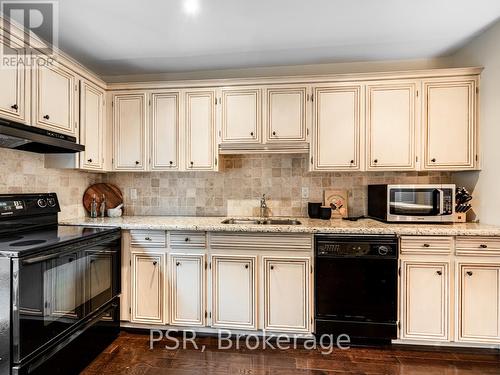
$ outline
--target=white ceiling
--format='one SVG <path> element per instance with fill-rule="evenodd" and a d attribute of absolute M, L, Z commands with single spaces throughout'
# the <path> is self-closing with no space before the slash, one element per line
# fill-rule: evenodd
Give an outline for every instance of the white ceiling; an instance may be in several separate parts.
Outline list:
<path fill-rule="evenodd" d="M 500 0 L 229 0 L 61 0 L 59 4 L 60 16 L 60 47 L 74 57 L 102 75 L 138 74 L 282 65 L 374 60 L 430 58 L 450 53 L 500 17 Z M 199 1 L 197 15 L 186 14 L 185 1 Z"/>

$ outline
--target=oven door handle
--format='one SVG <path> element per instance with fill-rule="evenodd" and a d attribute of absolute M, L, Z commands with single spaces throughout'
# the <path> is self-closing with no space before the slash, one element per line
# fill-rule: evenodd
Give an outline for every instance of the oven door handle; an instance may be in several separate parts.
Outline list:
<path fill-rule="evenodd" d="M 441 189 L 437 189 L 437 190 L 439 194 L 439 214 L 440 216 L 444 215 L 444 191 Z"/>
<path fill-rule="evenodd" d="M 47 255 L 30 258 L 22 261 L 22 264 L 25 265 L 33 264 L 43 262 L 48 260 L 55 259 L 62 257 L 65 255 L 74 251 L 74 249 L 72 249 L 61 253 L 51 254 Z"/>

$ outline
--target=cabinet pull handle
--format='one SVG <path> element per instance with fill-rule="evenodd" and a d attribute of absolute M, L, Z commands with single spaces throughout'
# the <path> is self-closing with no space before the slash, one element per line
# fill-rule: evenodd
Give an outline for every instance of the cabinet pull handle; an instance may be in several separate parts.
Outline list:
<path fill-rule="evenodd" d="M 141 163 L 139 161 L 135 161 L 135 165 L 139 165 Z"/>
<path fill-rule="evenodd" d="M 185 238 L 185 242 L 189 242 L 190 239 L 187 237 Z"/>
<path fill-rule="evenodd" d="M 249 265 L 247 263 L 245 266 L 245 269 L 248 269 L 249 267 Z"/>
<path fill-rule="evenodd" d="M 441 276 L 442 275 L 442 271 L 439 270 L 435 273 L 437 273 L 437 275 Z"/>
<path fill-rule="evenodd" d="M 485 244 L 481 244 L 480 247 L 481 248 L 485 249 L 489 247 Z"/>
<path fill-rule="evenodd" d="M 50 119 L 50 116 L 48 115 L 46 115 L 42 117 L 45 119 L 48 120 Z"/>
<path fill-rule="evenodd" d="M 92 158 L 91 158 L 87 160 L 88 163 L 92 163 Z"/>
<path fill-rule="evenodd" d="M 432 158 L 431 161 L 431 162 L 435 163 L 437 161 L 436 158 Z"/>
<path fill-rule="evenodd" d="M 272 264 L 270 267 L 271 270 L 274 270 L 274 266 Z"/>
<path fill-rule="evenodd" d="M 429 248 L 430 246 L 431 245 L 426 243 L 422 245 L 426 248 Z"/>
<path fill-rule="evenodd" d="M 153 265 L 156 266 L 157 265 L 157 261 L 153 261 Z"/>
<path fill-rule="evenodd" d="M 146 242 L 147 241 L 151 241 L 152 239 L 149 237 L 145 237 Z"/>
<path fill-rule="evenodd" d="M 468 276 L 472 276 L 473 274 L 473 272 L 472 271 L 468 271 L 466 272 Z"/>
<path fill-rule="evenodd" d="M 176 262 L 176 266 L 180 266 L 182 264 L 180 262 Z"/>
<path fill-rule="evenodd" d="M 17 111 L 18 110 L 18 106 L 19 105 L 15 104 L 11 106 L 11 108 Z"/>

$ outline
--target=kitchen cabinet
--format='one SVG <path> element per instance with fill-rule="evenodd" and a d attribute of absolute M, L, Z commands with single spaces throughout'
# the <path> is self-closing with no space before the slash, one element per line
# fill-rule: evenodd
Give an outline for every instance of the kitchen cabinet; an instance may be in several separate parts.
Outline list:
<path fill-rule="evenodd" d="M 423 107 L 424 169 L 431 170 L 461 170 L 474 169 L 476 165 L 476 132 L 477 110 L 476 96 L 477 78 L 473 77 L 459 78 L 424 80 L 424 103 Z"/>
<path fill-rule="evenodd" d="M 116 94 L 113 98 L 113 137 L 114 149 L 113 164 L 114 170 L 131 171 L 140 171 L 146 169 L 146 136 L 146 93 L 131 93 L 129 94 Z"/>
<path fill-rule="evenodd" d="M 215 120 L 216 116 L 215 105 L 215 90 L 209 89 L 204 90 L 185 91 L 185 118 L 186 140 L 186 170 L 191 171 L 206 171 L 217 170 L 216 137 Z"/>
<path fill-rule="evenodd" d="M 80 168 L 90 170 L 104 170 L 104 123 L 105 119 L 104 110 L 104 91 L 86 80 L 80 81 L 80 142 L 85 145 L 85 151 L 81 153 L 80 162 Z"/>
<path fill-rule="evenodd" d="M 401 264 L 402 274 L 401 287 L 402 323 L 401 338 L 411 340 L 442 341 L 449 341 L 449 335 L 450 275 L 449 270 L 451 265 L 447 262 L 421 261 L 403 260 Z"/>
<path fill-rule="evenodd" d="M 204 326 L 206 317 L 205 298 L 205 255 L 201 254 L 188 254 L 172 253 L 170 256 L 171 300 L 170 304 L 171 310 L 170 316 L 172 325 L 189 326 Z"/>
<path fill-rule="evenodd" d="M 308 86 L 297 86 L 293 85 L 291 86 L 269 87 L 265 88 L 265 143 L 302 142 L 306 142 L 307 112 Z"/>
<path fill-rule="evenodd" d="M 180 136 L 180 93 L 176 91 L 163 92 L 153 93 L 151 97 L 151 108 L 150 125 L 151 129 L 150 134 L 151 170 L 158 170 L 165 171 L 174 170 L 179 170 L 180 164 L 180 150 L 182 146 Z"/>
<path fill-rule="evenodd" d="M 312 142 L 311 150 L 313 170 L 318 171 L 360 170 L 361 90 L 361 85 L 352 86 L 333 86 L 315 87 L 313 95 L 315 99 L 313 113 Z"/>
<path fill-rule="evenodd" d="M 264 288 L 264 329 L 271 331 L 294 332 L 310 332 L 310 266 L 309 258 L 275 257 L 269 257 L 263 256 Z"/>
<path fill-rule="evenodd" d="M 29 123 L 29 71 L 24 64 L 18 64 L 15 66 L 3 66 L 0 70 L 0 101 L 0 117 L 23 123 Z M 13 42 L 8 42 L 0 37 L 0 48 L 8 53 L 5 57 L 10 60 L 12 56 L 12 60 L 19 61 L 23 59 L 24 50 L 18 45 Z"/>
<path fill-rule="evenodd" d="M 77 137 L 78 135 L 78 128 L 75 114 L 76 112 L 75 103 L 78 90 L 74 73 L 55 61 L 53 64 L 48 64 L 40 65 L 33 69 L 33 97 L 32 101 L 33 111 L 33 125 L 42 128 Z"/>
<path fill-rule="evenodd" d="M 164 323 L 164 294 L 166 278 L 165 277 L 165 254 L 160 252 L 147 251 L 143 252 L 131 252 L 131 277 L 132 281 L 131 286 L 132 291 L 131 312 L 131 321 L 136 322 L 154 324 L 159 324 Z"/>
<path fill-rule="evenodd" d="M 366 120 L 367 158 L 366 162 L 367 170 L 378 170 L 382 169 L 397 170 L 412 170 L 416 168 L 415 141 L 416 117 L 416 82 L 400 82 L 398 83 L 383 83 L 371 84 L 367 86 L 367 109 Z"/>
<path fill-rule="evenodd" d="M 224 255 L 215 255 L 211 257 L 212 280 L 212 326 L 217 327 L 232 328 L 256 330 L 256 257 Z"/>
<path fill-rule="evenodd" d="M 224 88 L 222 91 L 221 103 L 222 101 L 222 114 L 221 119 L 222 123 L 221 130 L 221 143 L 259 144 L 261 141 L 261 88 Z"/>
<path fill-rule="evenodd" d="M 494 343 L 500 344 L 500 264 L 489 264 L 464 262 L 458 264 L 459 290 L 459 295 L 458 340 L 465 342 Z"/>

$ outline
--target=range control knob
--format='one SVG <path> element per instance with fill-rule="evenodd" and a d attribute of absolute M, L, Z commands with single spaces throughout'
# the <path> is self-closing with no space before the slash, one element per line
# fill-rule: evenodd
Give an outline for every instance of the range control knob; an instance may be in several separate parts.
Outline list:
<path fill-rule="evenodd" d="M 50 207 L 54 207 L 56 206 L 56 202 L 54 198 L 48 198 L 47 201 L 48 206 Z"/>
<path fill-rule="evenodd" d="M 387 246 L 379 246 L 378 249 L 378 254 L 382 256 L 384 256 L 388 254 L 390 250 Z"/>
<path fill-rule="evenodd" d="M 37 203 L 38 207 L 43 208 L 45 208 L 47 205 L 47 201 L 45 199 L 41 198 L 37 200 Z"/>

